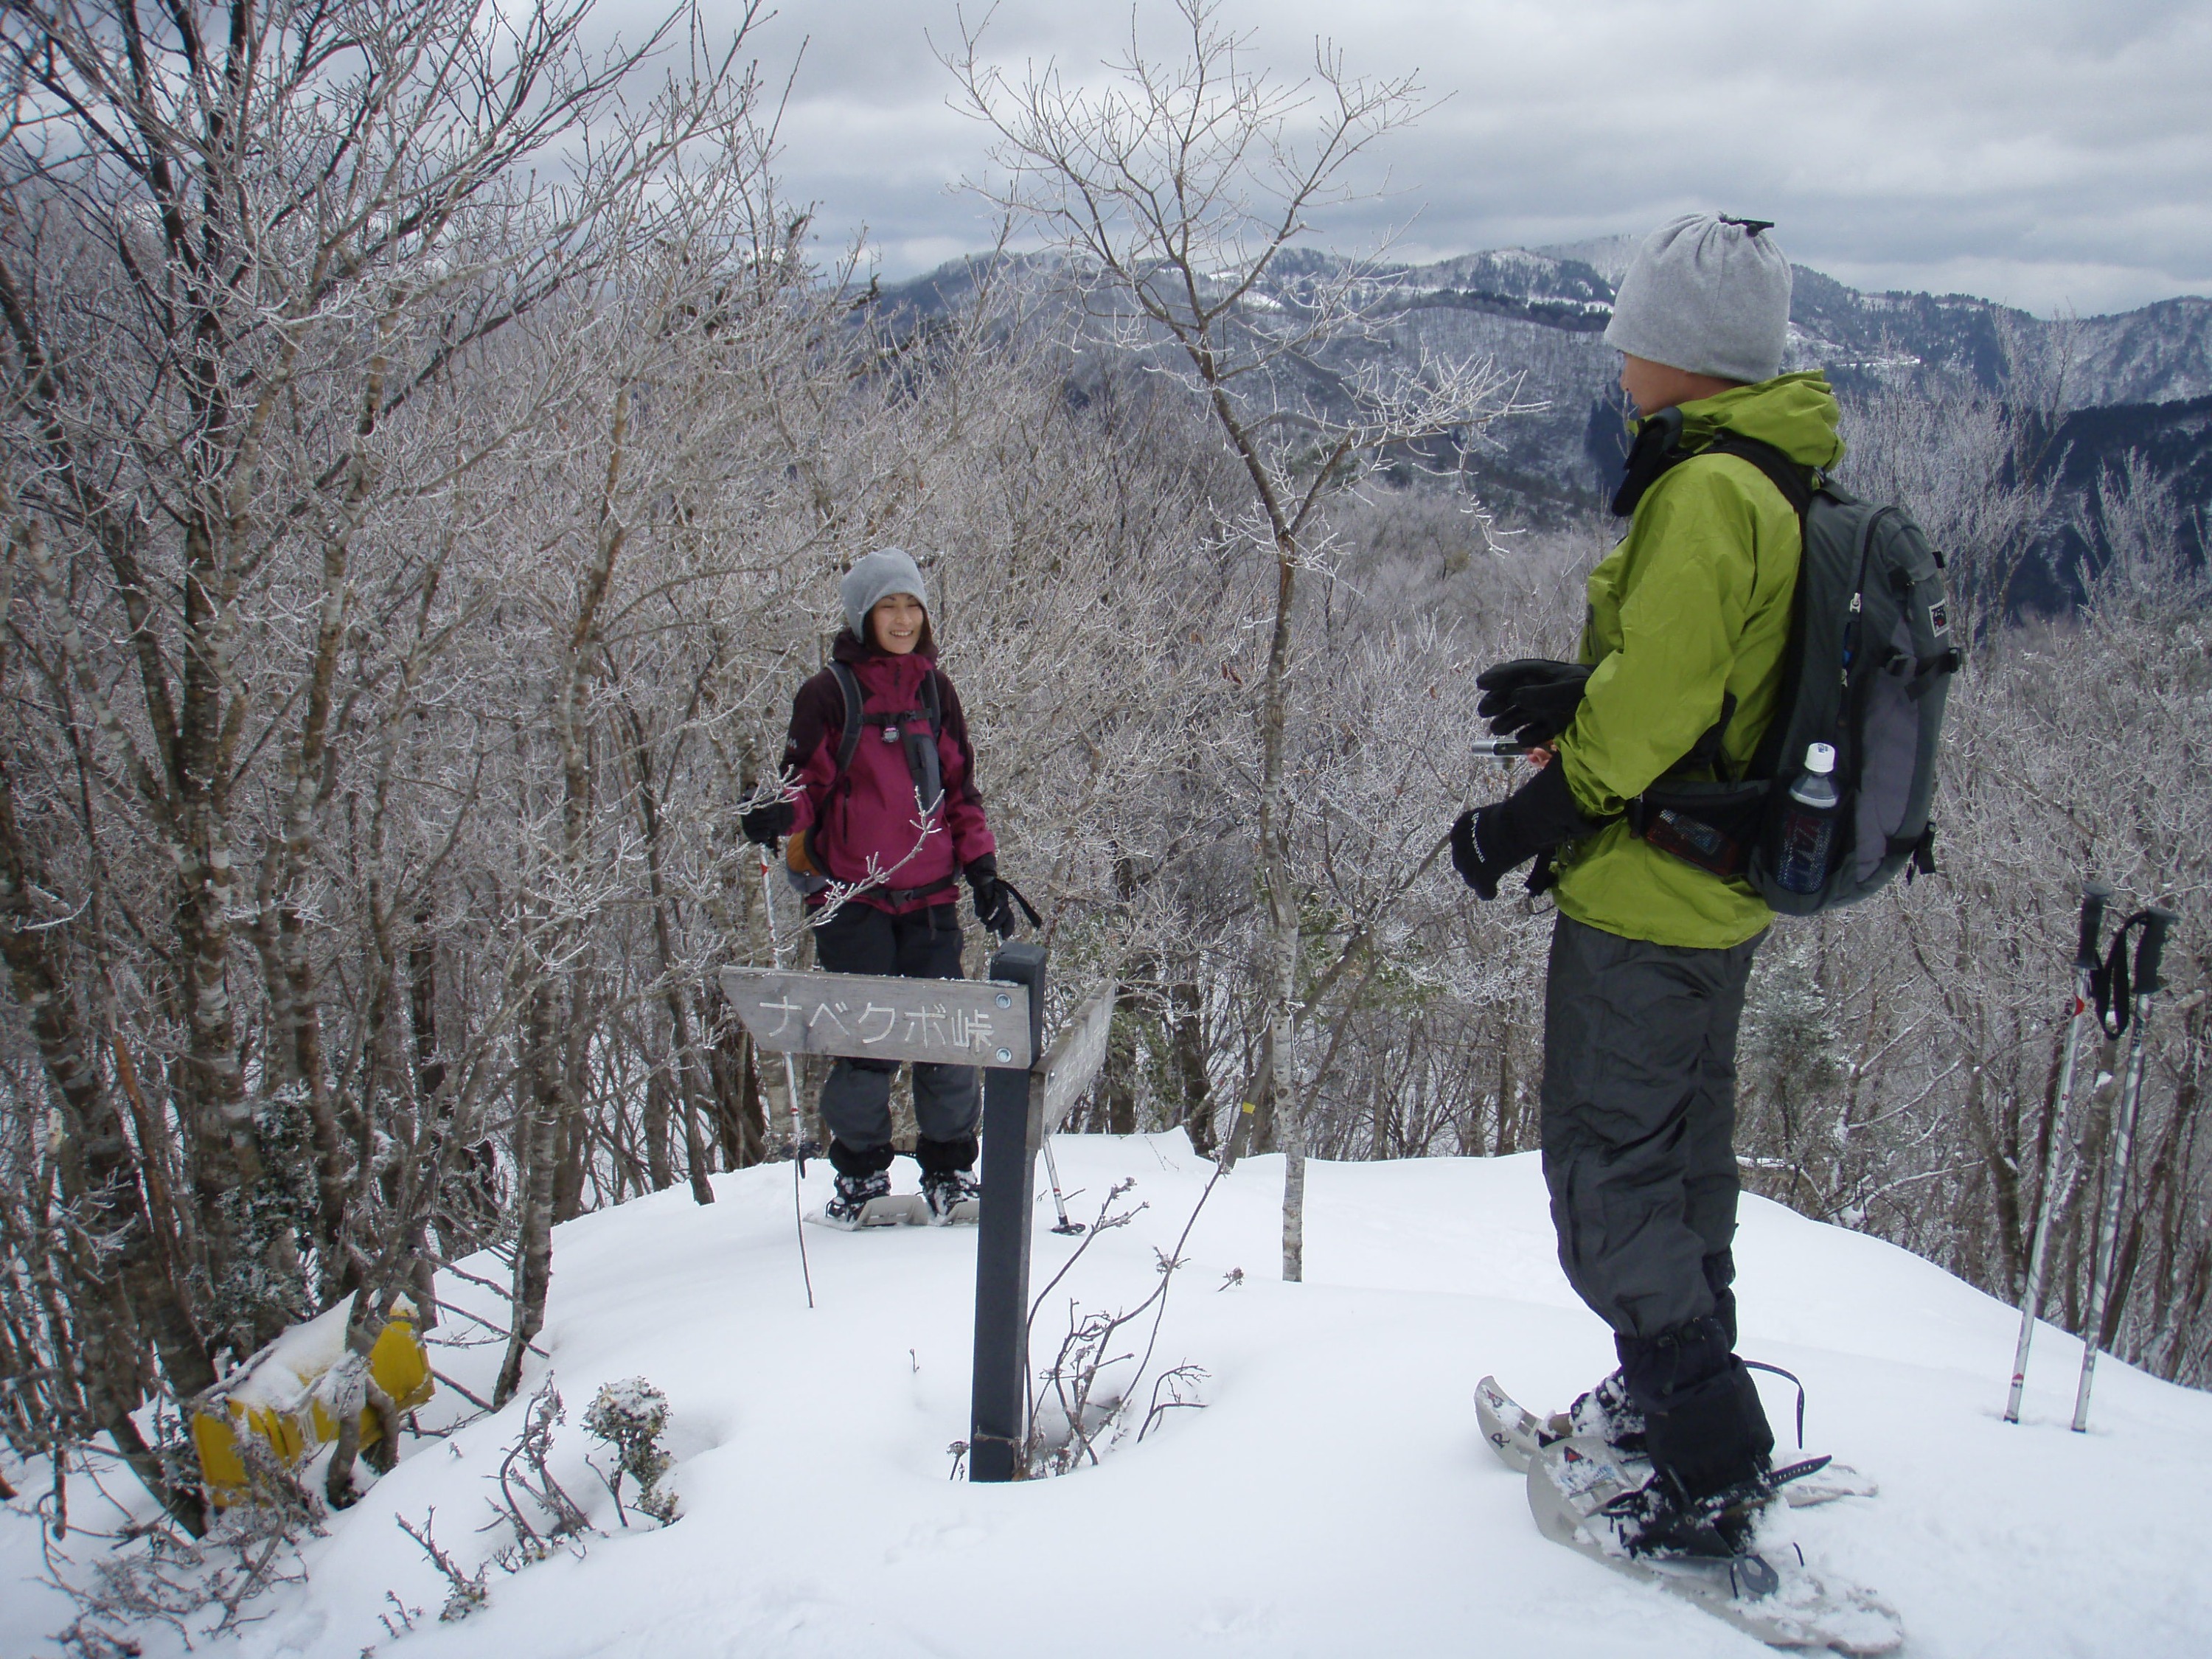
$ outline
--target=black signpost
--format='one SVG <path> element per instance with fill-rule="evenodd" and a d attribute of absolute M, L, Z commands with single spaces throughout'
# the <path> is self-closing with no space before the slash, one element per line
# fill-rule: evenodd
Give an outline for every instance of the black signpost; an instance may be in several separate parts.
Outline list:
<path fill-rule="evenodd" d="M 1041 1135 L 1041 1091 L 1032 1090 L 1029 1072 L 995 1067 L 985 1073 L 981 1165 L 982 1190 L 977 1246 L 969 1461 L 972 1480 L 1004 1481 L 1016 1478 L 1026 1432 L 1027 1309 L 1036 1155 Z M 989 972 L 994 981 L 1023 985 L 1028 991 L 1031 1054 L 1041 1054 L 1047 955 L 1042 945 L 1006 945 L 994 957 Z"/>
<path fill-rule="evenodd" d="M 994 956 L 986 981 L 930 981 L 736 968 L 723 970 L 724 993 L 759 1048 L 769 1051 L 974 1065 L 984 1068 L 981 1212 L 978 1225 L 973 1372 L 969 1465 L 972 1480 L 1007 1481 L 1018 1476 L 1026 1431 L 1027 1316 L 1036 1158 L 1040 1145 L 1094 1077 L 1103 1059 L 1114 995 L 1110 984 L 1078 1011 L 1049 1054 L 1042 1041 L 1048 952 L 1037 944 L 1012 944 Z"/>

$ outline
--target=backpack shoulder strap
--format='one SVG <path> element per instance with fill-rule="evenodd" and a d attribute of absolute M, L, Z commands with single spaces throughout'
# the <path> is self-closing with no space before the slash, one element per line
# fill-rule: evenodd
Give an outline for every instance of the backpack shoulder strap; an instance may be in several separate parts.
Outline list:
<path fill-rule="evenodd" d="M 836 776 L 841 780 L 848 770 L 857 750 L 862 730 L 863 695 L 855 674 L 848 664 L 834 660 L 830 666 L 842 691 L 843 704 L 843 722 L 837 755 Z"/>
<path fill-rule="evenodd" d="M 941 734 L 943 727 L 941 693 L 939 688 L 940 671 L 933 665 L 921 683 L 923 708 L 928 720 L 933 738 Z"/>
<path fill-rule="evenodd" d="M 1761 441 L 1727 434 L 1698 453 L 1732 455 L 1753 464 L 1771 480 L 1801 519 L 1808 512 L 1817 487 L 1812 469 L 1799 465 L 1775 447 Z"/>

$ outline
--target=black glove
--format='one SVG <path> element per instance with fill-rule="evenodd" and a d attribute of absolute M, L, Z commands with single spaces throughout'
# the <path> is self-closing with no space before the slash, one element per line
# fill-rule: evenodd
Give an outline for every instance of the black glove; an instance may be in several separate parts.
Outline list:
<path fill-rule="evenodd" d="M 790 833 L 795 818 L 794 805 L 787 801 L 776 801 L 740 814 L 740 828 L 747 841 L 755 844 L 772 847 L 782 837 Z"/>
<path fill-rule="evenodd" d="M 1588 666 L 1552 659 L 1524 659 L 1494 665 L 1477 676 L 1476 684 L 1485 694 L 1478 703 L 1477 715 L 1489 721 L 1492 732 L 1531 747 L 1549 742 L 1571 724 L 1592 670 Z"/>
<path fill-rule="evenodd" d="M 1499 878 L 1533 857 L 1595 832 L 1601 825 L 1584 817 L 1573 800 L 1561 765 L 1555 761 L 1502 802 L 1463 813 L 1454 824 L 1451 838 L 1453 862 L 1463 879 L 1485 902 L 1496 899 Z"/>
<path fill-rule="evenodd" d="M 995 856 L 987 854 L 968 863 L 963 872 L 971 888 L 977 921 L 1002 939 L 1011 937 L 1016 924 L 1015 909 L 1008 886 L 998 878 Z"/>

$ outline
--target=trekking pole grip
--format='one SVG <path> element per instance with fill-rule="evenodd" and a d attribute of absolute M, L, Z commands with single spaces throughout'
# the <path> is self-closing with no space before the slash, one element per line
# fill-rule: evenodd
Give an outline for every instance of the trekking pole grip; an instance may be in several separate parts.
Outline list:
<path fill-rule="evenodd" d="M 2135 988 L 2137 997 L 2148 997 L 2163 988 L 2160 975 L 2162 951 L 2168 929 L 2179 919 L 2177 912 L 2162 907 L 2151 907 L 2144 912 L 2144 931 L 2137 947 L 2134 967 Z"/>
<path fill-rule="evenodd" d="M 2075 963 L 2077 968 L 2094 969 L 2099 965 L 2099 945 L 2106 906 L 2112 896 L 2112 890 L 2100 881 L 2088 880 L 2082 884 L 2079 937 Z"/>

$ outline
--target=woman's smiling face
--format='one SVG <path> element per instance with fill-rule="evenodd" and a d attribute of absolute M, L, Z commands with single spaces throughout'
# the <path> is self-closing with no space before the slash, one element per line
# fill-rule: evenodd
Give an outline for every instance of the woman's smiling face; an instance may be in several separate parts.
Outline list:
<path fill-rule="evenodd" d="M 888 654 L 908 655 L 917 647 L 927 619 L 927 611 L 920 600 L 909 594 L 892 593 L 879 600 L 871 611 L 870 618 L 877 646 Z"/>

